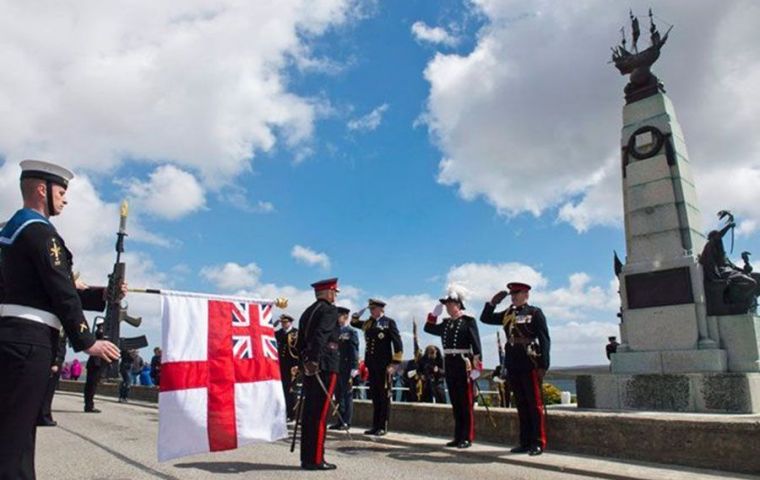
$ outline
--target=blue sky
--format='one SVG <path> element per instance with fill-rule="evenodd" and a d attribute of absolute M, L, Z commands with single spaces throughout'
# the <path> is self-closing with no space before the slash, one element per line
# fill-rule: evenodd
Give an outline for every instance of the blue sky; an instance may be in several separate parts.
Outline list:
<path fill-rule="evenodd" d="M 600 1 L 586 3 L 498 1 L 413 1 L 373 2 L 326 0 L 305 4 L 295 1 L 242 7 L 229 4 L 165 6 L 137 34 L 133 27 L 151 2 L 138 2 L 130 16 L 92 5 L 62 2 L 54 12 L 7 4 L 15 25 L 36 23 L 50 33 L 33 42 L 21 31 L 5 24 L 3 61 L 17 74 L 0 81 L 0 117 L 5 119 L 0 135 L 2 216 L 17 209 L 17 162 L 24 158 L 42 158 L 72 166 L 80 176 L 67 211 L 56 221 L 74 251 L 76 264 L 90 284 L 101 284 L 111 265 L 117 203 L 125 196 L 132 200 L 128 271 L 131 285 L 271 297 L 280 294 L 291 298 L 290 314 L 298 315 L 311 299 L 310 282 L 337 275 L 345 287 L 340 302 L 357 309 L 372 295 L 388 300 L 388 314 L 400 321 L 410 351 L 411 318 L 421 321 L 450 283 L 462 284 L 469 292 L 468 311 L 477 317 L 485 300 L 511 280 L 534 282 L 534 302 L 545 309 L 555 344 L 555 365 L 603 364 L 606 336 L 617 334 L 617 296 L 612 271 L 612 251 L 625 252 L 617 152 L 625 80 L 606 62 L 628 8 Z M 656 69 L 676 106 L 693 161 L 706 229 L 719 208 L 733 208 L 741 222 L 736 252 L 756 246 L 759 141 L 739 132 L 757 131 L 760 116 L 752 109 L 758 70 L 757 4 L 734 1 L 719 5 L 701 1 L 688 10 L 673 1 L 653 5 L 658 16 L 677 25 Z M 151 344 L 159 343 L 159 313 L 156 299 L 130 294 L 131 313 L 144 316 Z M 495 328 L 481 328 L 488 366 L 495 361 Z M 737 186 L 728 192 L 715 188 L 719 178 L 728 178 Z M 632 2 L 637 13 L 644 16 L 650 3 Z"/>

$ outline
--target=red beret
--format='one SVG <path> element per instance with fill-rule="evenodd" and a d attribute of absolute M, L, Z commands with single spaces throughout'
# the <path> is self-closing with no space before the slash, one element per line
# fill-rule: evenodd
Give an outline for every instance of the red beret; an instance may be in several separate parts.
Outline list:
<path fill-rule="evenodd" d="M 317 292 L 327 290 L 333 290 L 339 293 L 338 284 L 338 278 L 330 278 L 313 283 L 311 286 Z"/>

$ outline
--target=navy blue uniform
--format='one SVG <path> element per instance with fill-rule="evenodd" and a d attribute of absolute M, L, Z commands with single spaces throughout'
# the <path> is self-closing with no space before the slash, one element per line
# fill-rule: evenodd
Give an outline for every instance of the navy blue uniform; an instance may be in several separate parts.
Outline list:
<path fill-rule="evenodd" d="M 72 270 L 73 256 L 56 230 L 47 218 L 32 209 L 22 209 L 15 214 L 0 233 L 0 246 L 2 253 L 3 302 L 0 310 L 0 428 L 0 478 L 34 479 L 34 453 L 37 416 L 42 406 L 61 326 L 76 352 L 90 348 L 96 340 L 90 331 L 83 313 L 83 308 L 102 311 L 105 307 L 102 289 L 76 290 Z"/>
<path fill-rule="evenodd" d="M 481 356 L 481 344 L 476 322 L 474 318 L 466 315 L 462 315 L 457 318 L 446 318 L 439 324 L 435 324 L 435 317 L 430 317 L 424 327 L 424 331 L 433 335 L 440 336 L 442 340 L 445 376 L 451 402 L 455 425 L 454 441 L 458 443 L 464 441 L 472 442 L 474 438 L 474 393 L 473 384 L 468 371 L 473 367 L 473 356 Z"/>
<path fill-rule="evenodd" d="M 336 397 L 338 401 L 340 415 L 344 422 L 349 426 L 351 425 L 353 409 L 353 402 L 351 376 L 351 372 L 358 368 L 358 356 L 359 340 L 357 332 L 349 326 L 340 327 L 339 345 L 340 359 L 340 366 L 336 389 Z"/>
<path fill-rule="evenodd" d="M 296 346 L 298 335 L 298 329 L 292 328 L 287 332 L 281 328 L 275 332 L 275 337 L 277 342 L 280 370 L 282 388 L 285 396 L 287 417 L 288 420 L 294 418 L 295 414 L 296 393 L 295 390 L 295 375 L 292 369 L 297 368 L 299 360 Z"/>
<path fill-rule="evenodd" d="M 550 363 L 550 340 L 546 320 L 541 309 L 527 304 L 520 307 L 511 306 L 505 311 L 494 313 L 495 306 L 487 302 L 481 315 L 481 321 L 487 324 L 503 326 L 507 338 L 504 355 L 504 366 L 507 371 L 507 378 L 514 394 L 520 422 L 520 446 L 525 448 L 546 447 L 545 419 L 541 388 L 541 381 L 536 369 L 548 370 Z"/>
<path fill-rule="evenodd" d="M 364 330 L 365 342 L 365 364 L 368 370 L 370 391 L 373 407 L 373 421 L 372 430 L 379 431 L 386 431 L 390 412 L 390 402 L 392 384 L 386 369 L 391 363 L 399 364 L 403 357 L 403 345 L 395 320 L 383 316 L 378 319 L 370 318 L 363 321 L 357 318 L 351 318 L 351 326 Z"/>

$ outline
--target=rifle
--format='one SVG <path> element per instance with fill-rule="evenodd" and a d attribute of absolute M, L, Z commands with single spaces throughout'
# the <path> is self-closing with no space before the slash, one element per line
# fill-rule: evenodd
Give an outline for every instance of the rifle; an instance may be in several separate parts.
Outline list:
<path fill-rule="evenodd" d="M 418 331 L 416 321 L 416 319 L 413 319 L 413 332 L 414 354 L 415 363 L 417 371 L 415 375 L 415 390 L 417 402 L 421 402 L 423 393 L 423 386 L 422 375 L 420 369 L 420 360 L 422 356 L 422 352 L 419 345 L 418 336 Z"/>
<path fill-rule="evenodd" d="M 125 263 L 121 261 L 121 255 L 124 251 L 124 239 L 127 235 L 126 230 L 126 222 L 128 214 L 128 205 L 126 199 L 120 206 L 120 221 L 115 248 L 117 254 L 112 273 L 108 275 L 109 280 L 106 292 L 106 310 L 104 324 L 104 338 L 117 345 L 122 350 L 136 349 L 146 347 L 149 343 L 144 335 L 131 338 L 120 338 L 120 322 L 124 321 L 135 327 L 139 327 L 143 318 L 128 315 L 127 308 L 123 308 L 120 301 L 121 293 L 121 285 L 125 282 L 126 268 Z M 119 369 L 118 362 L 111 362 L 106 371 L 106 378 L 113 378 L 119 376 Z"/>

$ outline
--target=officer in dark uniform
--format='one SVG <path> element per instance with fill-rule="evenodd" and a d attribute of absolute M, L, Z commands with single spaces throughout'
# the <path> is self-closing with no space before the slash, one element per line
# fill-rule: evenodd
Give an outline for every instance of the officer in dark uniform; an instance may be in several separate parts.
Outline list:
<path fill-rule="evenodd" d="M 454 416 L 455 424 L 454 440 L 445 445 L 460 448 L 469 448 L 474 438 L 474 395 L 473 380 L 481 369 L 481 343 L 475 318 L 462 313 L 465 308 L 462 295 L 458 292 L 451 290 L 446 297 L 439 299 L 440 303 L 428 317 L 423 331 L 442 338 L 445 376 Z M 439 323 L 437 321 L 444 305 L 449 316 Z"/>
<path fill-rule="evenodd" d="M 327 418 L 336 383 L 340 360 L 338 346 L 340 332 L 337 309 L 334 304 L 338 290 L 338 278 L 332 278 L 312 284 L 317 300 L 303 312 L 299 321 L 299 332 L 297 344 L 303 375 L 303 395 L 302 418 L 303 426 L 301 440 L 301 467 L 307 470 L 334 470 L 337 466 L 324 461 L 324 446 Z"/>
<path fill-rule="evenodd" d="M 335 397 L 338 403 L 340 416 L 336 419 L 336 423 L 328 428 L 332 430 L 345 429 L 350 428 L 353 410 L 352 374 L 358 370 L 358 357 L 359 339 L 356 330 L 350 327 L 349 322 L 349 317 L 350 309 L 343 307 L 337 307 L 339 319 L 340 331 L 339 341 L 340 361 L 340 365 Z"/>
<path fill-rule="evenodd" d="M 65 358 L 67 340 L 64 332 L 61 331 L 58 342 L 55 346 L 54 360 L 50 370 L 50 375 L 48 379 L 47 387 L 40 410 L 37 421 L 37 426 L 57 426 L 57 422 L 52 418 L 52 403 L 55 392 L 59 383 L 60 371 Z"/>
<path fill-rule="evenodd" d="M 103 289 L 76 290 L 72 270 L 72 255 L 48 218 L 61 213 L 66 203 L 66 189 L 73 174 L 62 167 L 45 162 L 26 160 L 22 163 L 21 186 L 24 208 L 16 212 L 0 233 L 0 247 L 2 251 L 3 302 L 0 308 L 0 424 L 0 479 L 34 479 L 35 425 L 45 392 L 59 332 L 63 328 L 74 350 L 102 357 L 109 361 L 118 358 L 118 348 L 109 342 L 95 340 L 89 329 L 83 313 L 83 307 L 103 310 L 105 306 Z"/>
<path fill-rule="evenodd" d="M 84 413 L 100 413 L 101 411 L 94 407 L 94 399 L 102 374 L 105 362 L 100 358 L 94 356 L 90 356 L 86 365 L 86 381 L 84 389 Z M 94 333 L 96 339 L 103 339 L 104 335 L 104 317 L 97 317 L 94 322 Z"/>
<path fill-rule="evenodd" d="M 512 303 L 507 310 L 494 313 L 495 307 L 508 295 L 506 291 L 498 292 L 484 308 L 480 318 L 483 323 L 494 325 L 502 325 L 506 334 L 505 357 L 504 365 L 507 371 L 507 377 L 515 397 L 520 426 L 520 445 L 510 450 L 514 453 L 530 453 L 530 455 L 540 455 L 546 447 L 545 417 L 542 395 L 542 384 L 543 378 L 550 365 L 550 338 L 545 317 L 541 309 L 528 304 L 530 285 L 514 282 L 507 285 Z"/>
<path fill-rule="evenodd" d="M 384 309 L 387 303 L 374 299 L 369 299 L 368 306 L 353 315 L 351 321 L 351 326 L 362 329 L 365 335 L 365 364 L 368 369 L 370 390 L 373 406 L 373 424 L 371 429 L 364 432 L 365 434 L 381 436 L 386 434 L 390 410 L 392 387 L 392 376 L 403 358 L 403 344 L 395 320 L 384 316 Z M 370 309 L 370 318 L 363 320 L 359 319 L 366 308 Z"/>
<path fill-rule="evenodd" d="M 296 348 L 296 343 L 298 335 L 298 329 L 292 327 L 293 318 L 286 314 L 280 315 L 279 322 L 282 327 L 275 332 L 275 336 L 277 343 L 280 368 L 281 381 L 286 402 L 287 421 L 290 422 L 295 418 L 295 406 L 296 402 L 295 381 L 298 365 L 298 356 Z"/>

